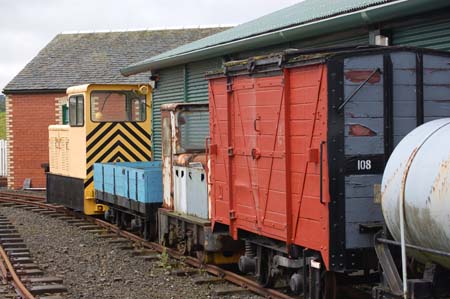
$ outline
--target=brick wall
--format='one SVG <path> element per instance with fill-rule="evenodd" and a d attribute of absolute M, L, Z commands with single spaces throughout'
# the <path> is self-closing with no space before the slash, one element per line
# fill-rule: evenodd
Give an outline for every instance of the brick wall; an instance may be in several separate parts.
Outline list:
<path fill-rule="evenodd" d="M 101 119 L 97 120 L 110 121 L 121 121 L 126 120 L 125 100 L 125 96 L 116 93 L 106 92 L 96 92 L 92 99 L 93 99 L 94 117 L 96 112 L 101 112 Z"/>
<path fill-rule="evenodd" d="M 31 94 L 21 95 L 15 94 L 7 96 L 7 138 L 9 142 L 9 158 L 8 187 L 18 189 L 22 187 L 25 178 L 31 178 L 32 182 L 32 187 L 45 187 L 45 176 L 44 171 L 41 167 L 41 163 L 48 163 L 48 125 L 60 123 L 60 110 L 59 106 L 65 94 L 52 93 L 54 94 Z"/>

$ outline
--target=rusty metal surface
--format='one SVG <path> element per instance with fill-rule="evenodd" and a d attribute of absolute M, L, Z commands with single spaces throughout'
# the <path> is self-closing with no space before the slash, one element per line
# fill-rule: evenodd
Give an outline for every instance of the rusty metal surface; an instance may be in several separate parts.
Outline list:
<path fill-rule="evenodd" d="M 364 125 L 358 124 L 349 124 L 349 133 L 348 131 L 349 136 L 376 136 L 377 134 L 375 131 Z"/>
<path fill-rule="evenodd" d="M 363 82 L 367 80 L 367 83 L 371 83 L 372 84 L 380 82 L 381 78 L 381 73 L 377 72 L 372 75 L 373 71 L 374 70 L 349 70 L 343 73 L 345 77 L 349 82 L 359 83 Z"/>
<path fill-rule="evenodd" d="M 206 154 L 202 153 L 197 154 L 197 153 L 188 154 L 190 153 L 184 153 L 175 156 L 173 161 L 173 165 L 177 166 L 181 166 L 188 167 L 190 163 L 196 163 L 194 162 L 201 163 L 204 167 L 206 164 Z"/>
<path fill-rule="evenodd" d="M 21 294 L 21 298 L 26 299 L 35 299 L 35 298 L 30 292 L 21 280 L 19 276 L 17 274 L 7 254 L 4 249 L 0 245 L 0 254 L 1 258 L 5 264 L 7 269 L 6 274 L 5 280 L 9 280 L 9 275 L 10 275 L 14 283 L 15 284 L 13 284 L 17 291 Z"/>
<path fill-rule="evenodd" d="M 405 221 L 405 239 L 406 243 L 446 252 L 450 252 L 450 192 L 450 145 L 448 141 L 450 136 L 450 119 L 447 118 L 426 123 L 414 130 L 403 139 L 394 151 L 385 169 L 382 185 L 382 204 L 383 214 L 387 225 L 395 240 L 400 241 L 400 222 L 399 218 L 400 206 L 403 206 Z M 445 267 L 450 267 L 450 259 L 430 253 L 426 253 L 415 250 L 408 250 L 410 254 L 423 261 L 433 261 Z"/>
<path fill-rule="evenodd" d="M 204 170 L 206 167 L 206 157 L 205 148 L 192 150 L 183 147 L 182 126 L 187 124 L 190 120 L 188 116 L 208 112 L 208 103 L 172 103 L 161 106 L 162 129 L 163 175 L 163 190 L 164 197 L 163 208 L 174 209 L 179 212 L 186 213 L 187 200 L 186 197 L 180 198 L 181 195 L 186 194 L 187 182 L 186 178 L 181 178 L 177 179 L 175 168 L 183 167 L 183 173 L 186 173 L 191 164 L 202 165 Z M 207 194 L 204 201 L 208 205 Z M 200 142 L 203 146 L 204 141 Z M 193 132 L 194 135 L 199 132 Z M 204 182 L 206 188 L 206 179 Z M 209 206 L 205 208 L 209 210 Z M 195 128 L 191 128 L 195 131 Z"/>
<path fill-rule="evenodd" d="M 17 196 L 19 193 L 21 198 L 25 198 L 29 200 L 33 200 L 45 202 L 46 198 L 46 197 L 45 193 L 39 194 L 40 195 L 30 193 L 28 192 L 13 191 L 9 190 L 10 191 L 0 191 L 0 196 L 4 197 L 5 196 L 9 196 L 12 198 Z"/>

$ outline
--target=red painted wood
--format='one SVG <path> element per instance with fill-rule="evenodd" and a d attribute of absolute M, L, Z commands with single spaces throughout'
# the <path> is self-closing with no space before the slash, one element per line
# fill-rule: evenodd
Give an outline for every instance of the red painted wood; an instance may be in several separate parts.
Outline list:
<path fill-rule="evenodd" d="M 329 196 L 326 151 L 323 156 L 323 191 L 325 204 L 320 203 L 320 192 L 319 161 L 310 158 L 310 153 L 318 151 L 321 142 L 327 140 L 327 98 L 326 65 L 319 64 L 286 70 L 282 75 L 267 77 L 253 77 L 241 76 L 233 77 L 231 82 L 224 78 L 212 79 L 209 84 L 211 131 L 211 145 L 214 149 L 210 155 L 210 191 L 213 223 L 220 223 L 230 225 L 230 233 L 237 239 L 237 230 L 244 230 L 275 239 L 320 251 L 327 266 L 328 262 L 329 235 L 328 224 L 328 208 Z"/>

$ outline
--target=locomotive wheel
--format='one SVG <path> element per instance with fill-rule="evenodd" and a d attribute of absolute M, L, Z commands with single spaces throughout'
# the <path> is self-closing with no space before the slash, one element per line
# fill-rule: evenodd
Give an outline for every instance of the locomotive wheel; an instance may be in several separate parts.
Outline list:
<path fill-rule="evenodd" d="M 202 264 L 205 263 L 206 255 L 206 253 L 202 250 L 198 250 L 194 252 L 196 257 Z"/>
<path fill-rule="evenodd" d="M 182 255 L 186 255 L 187 253 L 187 247 L 185 241 L 181 241 L 177 243 L 176 248 L 177 252 Z"/>

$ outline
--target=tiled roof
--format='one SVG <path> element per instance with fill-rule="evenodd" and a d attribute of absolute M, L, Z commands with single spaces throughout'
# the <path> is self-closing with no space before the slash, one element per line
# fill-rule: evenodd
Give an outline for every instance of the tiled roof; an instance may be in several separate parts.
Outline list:
<path fill-rule="evenodd" d="M 135 31 L 62 34 L 58 35 L 12 79 L 4 89 L 5 93 L 9 93 L 42 90 L 64 90 L 68 87 L 81 84 L 94 83 L 143 83 L 148 82 L 149 73 L 144 73 L 129 77 L 123 77 L 119 70 L 128 65 L 142 60 L 147 57 L 157 55 L 165 51 L 221 31 L 228 28 L 198 28 L 194 29 L 153 30 Z"/>

